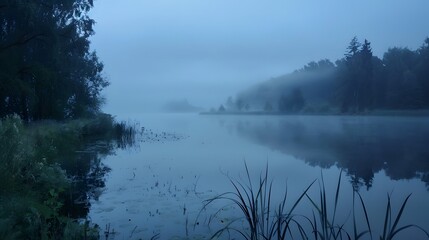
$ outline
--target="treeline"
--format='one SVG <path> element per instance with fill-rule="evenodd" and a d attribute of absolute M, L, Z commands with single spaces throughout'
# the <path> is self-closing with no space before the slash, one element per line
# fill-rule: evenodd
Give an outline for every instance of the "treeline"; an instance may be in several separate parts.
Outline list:
<path fill-rule="evenodd" d="M 425 40 L 423 45 L 417 51 L 412 51 L 407 48 L 391 48 L 384 54 L 383 59 L 373 56 L 370 44 L 366 39 L 362 45 L 354 37 L 348 48 L 348 52 L 344 58 L 336 62 L 338 72 L 339 90 L 339 101 L 341 112 L 360 112 L 375 109 L 418 109 L 429 108 L 429 37 Z"/>
<path fill-rule="evenodd" d="M 12 114 L 17 114 L 26 121 L 45 119 L 63 119 L 74 118 L 91 115 L 99 111 L 102 100 L 99 92 L 109 84 L 102 75 L 103 65 L 98 59 L 96 53 L 90 50 L 90 44 L 89 37 L 94 34 L 93 28 L 94 22 L 88 15 L 88 11 L 93 7 L 93 0 L 0 0 L 0 117 Z"/>
<path fill-rule="evenodd" d="M 224 103 L 228 111 L 244 111 L 243 106 L 247 106 L 247 110 L 254 111 L 273 111 L 289 113 L 362 113 L 377 110 L 402 110 L 429 109 L 429 38 L 427 38 L 419 49 L 413 51 L 407 48 L 396 47 L 388 49 L 381 59 L 373 55 L 371 44 L 367 39 L 361 44 L 355 36 L 347 48 L 345 56 L 334 63 L 326 59 L 310 63 L 290 74 L 272 79 L 249 89 L 238 94 L 235 101 L 230 98 Z"/>

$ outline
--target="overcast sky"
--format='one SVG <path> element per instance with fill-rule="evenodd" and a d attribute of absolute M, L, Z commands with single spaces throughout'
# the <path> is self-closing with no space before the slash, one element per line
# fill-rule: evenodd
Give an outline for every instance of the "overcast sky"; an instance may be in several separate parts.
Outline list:
<path fill-rule="evenodd" d="M 290 72 L 313 60 L 327 58 L 333 61 L 342 57 L 351 38 L 356 35 L 360 40 L 368 39 L 372 44 L 374 54 L 380 57 L 389 47 L 396 46 L 417 49 L 429 35 L 429 0 L 364 0 L 360 1 L 336 0 L 192 0 L 98 0 L 90 14 L 96 20 L 95 35 L 92 39 L 92 45 L 105 65 L 105 74 L 111 84 L 104 92 L 107 102 L 104 111 L 119 115 L 150 111 L 170 100 L 188 99 L 192 104 L 206 107 L 217 106 L 227 98 L 255 83 Z"/>

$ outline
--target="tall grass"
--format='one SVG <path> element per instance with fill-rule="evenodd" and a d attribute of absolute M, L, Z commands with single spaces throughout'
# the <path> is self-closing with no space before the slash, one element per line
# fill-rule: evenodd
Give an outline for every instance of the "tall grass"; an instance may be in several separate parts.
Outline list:
<path fill-rule="evenodd" d="M 291 229 L 296 228 L 305 239 L 307 234 L 300 223 L 296 219 L 295 210 L 315 181 L 312 182 L 292 204 L 290 208 L 286 208 L 286 204 L 288 197 L 287 187 L 281 202 L 275 205 L 272 200 L 272 186 L 273 182 L 268 180 L 268 166 L 263 174 L 260 174 L 259 181 L 255 186 L 252 182 L 247 165 L 245 165 L 247 180 L 247 185 L 242 184 L 240 181 L 229 178 L 229 180 L 234 189 L 234 191 L 221 194 L 213 198 L 206 200 L 202 210 L 205 210 L 208 206 L 216 201 L 225 200 L 232 203 L 238 207 L 243 217 L 234 219 L 224 227 L 221 228 L 214 233 L 212 238 L 219 237 L 226 233 L 230 233 L 232 231 L 237 233 L 245 239 L 251 240 L 262 239 L 286 239 L 286 236 L 291 234 Z M 243 220 L 247 225 L 247 229 L 237 228 L 234 223 Z M 221 211 L 217 211 L 212 217 L 215 217 Z"/>
<path fill-rule="evenodd" d="M 394 218 L 394 221 L 392 221 L 393 213 L 391 201 L 391 196 L 387 194 L 387 203 L 384 221 L 383 228 L 383 233 L 381 237 L 380 235 L 380 240 L 389 240 L 394 239 L 395 236 L 399 233 L 407 229 L 412 228 L 416 228 L 421 231 L 425 233 L 428 239 L 429 239 L 429 233 L 424 229 L 417 225 L 413 224 L 408 224 L 401 227 L 398 226 L 400 220 L 406 206 L 407 202 L 411 196 L 411 194 L 409 194 L 405 199 L 402 204 L 398 212 Z"/>
<path fill-rule="evenodd" d="M 225 206 L 233 205 L 237 207 L 241 216 L 237 217 L 215 231 L 211 237 L 213 239 L 225 236 L 231 237 L 237 235 L 247 240 L 272 239 L 282 240 L 287 239 L 317 239 L 326 240 L 349 239 L 374 239 L 375 234 L 369 213 L 364 200 L 358 191 L 352 188 L 353 198 L 351 215 L 345 219 L 339 219 L 337 215 L 341 192 L 341 185 L 342 171 L 340 172 L 333 197 L 333 207 L 327 192 L 323 176 L 319 179 L 318 197 L 310 196 L 309 190 L 313 187 L 317 179 L 310 183 L 290 205 L 286 204 L 288 199 L 287 186 L 280 201 L 276 203 L 273 202 L 274 195 L 273 190 L 273 181 L 269 180 L 268 165 L 255 184 L 252 180 L 245 162 L 246 182 L 240 181 L 228 177 L 234 191 L 221 194 L 205 201 L 202 209 L 197 217 L 197 222 L 202 212 L 207 210 L 209 206 L 221 201 L 226 201 Z M 414 228 L 420 231 L 429 239 L 429 233 L 418 225 L 410 224 L 400 226 L 400 221 L 411 194 L 405 198 L 397 214 L 393 215 L 393 209 L 390 195 L 388 195 L 382 232 L 379 236 L 379 240 L 392 240 L 401 232 L 410 228 Z M 301 205 L 311 207 L 313 212 L 309 215 L 298 212 L 298 206 L 303 207 Z M 221 213 L 220 209 L 210 216 L 209 228 L 213 220 Z M 356 211 L 361 211 L 360 216 Z"/>
<path fill-rule="evenodd" d="M 338 222 L 337 215 L 341 185 L 342 171 L 340 172 L 336 186 L 333 210 L 329 210 L 329 198 L 328 200 L 323 174 L 321 175 L 321 179 L 319 187 L 319 196 L 315 198 L 308 195 L 305 195 L 313 207 L 314 207 L 311 224 L 313 233 L 315 239 L 352 239 L 359 240 L 367 234 L 369 234 L 372 240 L 372 235 L 371 226 L 369 222 L 368 213 L 365 205 L 361 196 L 357 191 L 353 190 L 352 217 L 352 226 L 353 230 L 351 234 L 346 228 L 347 221 Z M 358 226 L 356 218 L 356 204 L 355 206 L 356 195 L 358 195 L 360 200 L 361 206 L 363 210 L 365 218 L 364 221 L 366 224 L 367 229 L 362 231 L 358 231 Z"/>
<path fill-rule="evenodd" d="M 81 131 L 83 136 L 88 136 L 93 138 L 97 138 L 110 139 L 115 140 L 118 148 L 124 148 L 132 146 L 136 144 L 136 137 L 142 132 L 139 132 L 139 124 L 136 122 L 116 121 L 112 115 L 106 114 L 98 114 L 95 118 L 83 120 L 79 120 L 81 127 Z"/>

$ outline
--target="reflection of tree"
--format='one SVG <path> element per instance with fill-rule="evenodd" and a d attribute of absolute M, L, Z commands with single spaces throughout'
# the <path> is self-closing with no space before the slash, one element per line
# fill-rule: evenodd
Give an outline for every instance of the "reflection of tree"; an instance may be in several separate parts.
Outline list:
<path fill-rule="evenodd" d="M 421 178 L 424 183 L 425 181 L 425 184 L 428 190 L 429 190 L 429 172 L 427 172 L 422 174 L 421 173 Z"/>
<path fill-rule="evenodd" d="M 429 185 L 429 149 L 425 146 L 429 140 L 429 125 L 425 124 L 425 119 L 366 118 L 358 117 L 343 118 L 333 117 L 304 117 L 298 118 L 290 117 L 288 118 L 280 118 L 268 119 L 262 122 L 248 120 L 246 126 L 242 124 L 237 124 L 237 132 L 241 135 L 262 144 L 304 160 L 310 165 L 328 168 L 335 165 L 346 170 L 355 188 L 365 185 L 368 189 L 372 185 L 374 174 L 383 169 L 391 179 L 409 179 L 418 177 Z"/>
<path fill-rule="evenodd" d="M 72 180 L 72 187 L 65 197 L 65 204 L 63 208 L 67 215 L 73 218 L 85 218 L 89 211 L 91 198 L 97 200 L 102 189 L 105 185 L 105 175 L 111 170 L 101 162 L 107 156 L 113 154 L 116 148 L 125 148 L 133 146 L 136 143 L 134 134 L 133 137 L 127 138 L 122 137 L 118 139 L 87 139 L 77 145 L 72 144 L 64 146 L 59 152 L 63 153 L 60 165 L 66 172 L 68 177 Z M 75 150 L 79 148 L 79 152 Z"/>
<path fill-rule="evenodd" d="M 109 171 L 108 167 L 104 166 L 101 160 L 106 156 L 113 153 L 113 143 L 106 141 L 104 143 L 87 141 L 76 145 L 71 144 L 60 149 L 62 156 L 60 164 L 62 168 L 66 171 L 67 175 L 72 181 L 72 185 L 70 190 L 65 197 L 65 207 L 62 209 L 67 212 L 67 215 L 73 218 L 85 218 L 89 210 L 90 205 L 88 201 L 92 198 L 97 198 L 97 194 L 95 194 L 100 188 L 104 187 L 104 176 Z M 79 148 L 79 152 L 75 150 Z"/>

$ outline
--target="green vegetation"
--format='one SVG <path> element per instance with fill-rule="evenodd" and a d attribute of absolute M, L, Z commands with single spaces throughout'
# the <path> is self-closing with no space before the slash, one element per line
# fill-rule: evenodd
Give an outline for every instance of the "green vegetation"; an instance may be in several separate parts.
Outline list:
<path fill-rule="evenodd" d="M 343 58 L 338 60 L 334 63 L 327 59 L 309 63 L 302 68 L 290 74 L 271 79 L 239 93 L 234 101 L 230 96 L 226 102 L 226 111 L 232 113 L 238 113 L 244 110 L 243 106 L 250 105 L 253 112 L 269 113 L 273 111 L 282 114 L 286 113 L 331 114 L 358 114 L 382 111 L 396 111 L 429 109 L 429 38 L 427 38 L 419 49 L 413 51 L 407 48 L 400 48 L 396 47 L 388 49 L 381 59 L 373 55 L 370 42 L 366 40 L 361 44 L 355 36 L 351 41 Z"/>
<path fill-rule="evenodd" d="M 93 7 L 93 0 L 50 0 L 46 1 L 30 0 L 5 0 L 0 2 L 0 118 L 12 114 L 19 114 L 24 121 L 47 119 L 54 119 L 58 120 L 92 116 L 98 112 L 103 100 L 100 96 L 101 90 L 109 84 L 102 75 L 103 65 L 98 59 L 96 53 L 91 51 L 89 37 L 94 34 L 93 28 L 94 22 L 88 15 L 89 10 Z"/>
<path fill-rule="evenodd" d="M 232 220 L 218 230 L 212 235 L 211 239 L 216 239 L 224 235 L 231 236 L 231 233 L 236 233 L 244 239 L 250 240 L 265 239 L 292 239 L 296 238 L 303 239 L 353 239 L 357 240 L 367 236 L 372 239 L 377 232 L 372 226 L 370 217 L 363 199 L 357 190 L 353 188 L 352 219 L 340 220 L 336 216 L 338 205 L 340 201 L 340 189 L 342 172 L 340 172 L 336 188 L 333 208 L 329 210 L 330 203 L 327 197 L 324 180 L 322 175 L 319 188 L 319 196 L 313 197 L 309 193 L 316 180 L 309 185 L 290 206 L 286 208 L 288 196 L 287 188 L 279 204 L 274 203 L 272 194 L 273 182 L 268 179 L 268 166 L 256 185 L 253 184 L 246 164 L 245 164 L 247 184 L 230 178 L 234 191 L 221 194 L 213 198 L 206 200 L 202 211 L 215 202 L 226 201 L 226 206 L 233 205 L 237 207 L 242 216 Z M 384 240 L 394 239 L 397 234 L 410 228 L 418 229 L 424 235 L 429 238 L 429 233 L 419 226 L 412 224 L 400 226 L 400 221 L 408 200 L 411 195 L 410 193 L 402 203 L 398 213 L 394 215 L 390 196 L 388 195 L 386 210 L 379 239 Z M 306 213 L 299 212 L 298 208 L 302 204 L 309 204 L 313 207 L 311 216 Z M 357 209 L 359 205 L 362 212 L 363 219 L 358 219 Z M 209 218 L 213 219 L 223 212 L 219 210 Z M 304 203 L 307 198 L 309 202 Z M 364 225 L 360 226 L 358 222 Z"/>
<path fill-rule="evenodd" d="M 98 230 L 88 222 L 80 222 L 76 219 L 85 219 L 88 210 L 91 188 L 102 187 L 104 183 L 102 177 L 109 170 L 100 161 L 100 156 L 111 153 L 113 147 L 126 147 L 134 143 L 136 129 L 123 122 L 117 124 L 110 115 L 100 113 L 100 107 L 103 102 L 101 91 L 109 84 L 102 74 L 103 65 L 98 59 L 97 54 L 90 49 L 90 38 L 94 33 L 93 28 L 94 20 L 89 17 L 88 13 L 93 6 L 93 0 L 49 0 L 45 1 L 31 0 L 5 0 L 0 2 L 0 179 L 2 185 L 0 189 L 0 239 L 87 239 L 98 238 Z"/>
<path fill-rule="evenodd" d="M 110 139 L 123 145 L 125 140 L 130 139 L 135 135 L 135 130 L 123 123 L 115 123 L 110 115 L 103 114 L 89 120 L 75 120 L 63 123 L 57 122 L 40 122 L 26 126 L 18 115 L 5 117 L 0 123 L 0 181 L 3 185 L 0 189 L 0 239 L 27 239 L 30 235 L 32 239 L 98 239 L 98 230 L 87 221 L 79 222 L 76 218 L 85 218 L 85 213 L 73 212 L 73 208 L 69 208 L 79 198 L 88 199 L 87 193 L 89 189 L 89 172 L 94 175 L 101 174 L 103 167 L 99 161 L 90 157 L 99 154 L 108 154 L 113 147 Z M 89 143 L 97 140 L 104 140 L 103 149 L 92 150 L 94 154 L 86 154 L 87 158 L 78 156 L 77 152 L 85 150 Z M 97 185 L 98 179 L 92 179 L 92 185 Z"/>

